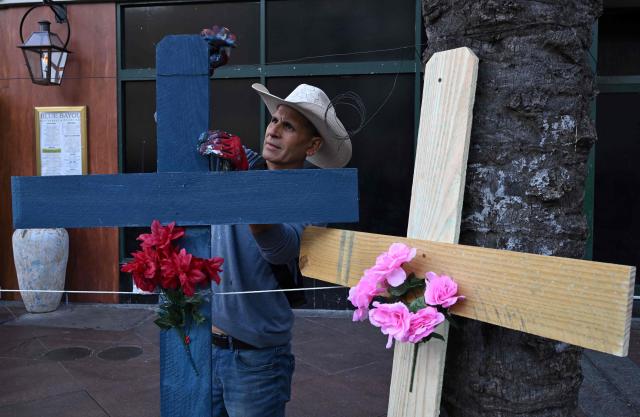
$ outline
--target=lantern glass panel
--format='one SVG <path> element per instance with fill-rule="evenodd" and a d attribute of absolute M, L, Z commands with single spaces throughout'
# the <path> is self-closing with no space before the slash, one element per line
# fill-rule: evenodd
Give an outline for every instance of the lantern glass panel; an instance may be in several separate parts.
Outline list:
<path fill-rule="evenodd" d="M 58 35 L 55 33 L 50 32 L 50 41 L 51 45 L 58 48 L 58 49 L 62 49 L 64 48 L 64 44 Z"/>
<path fill-rule="evenodd" d="M 51 55 L 49 51 L 42 51 L 41 54 L 41 68 L 42 78 L 47 79 L 48 81 L 50 72 L 51 66 L 51 61 L 50 57 Z"/>
<path fill-rule="evenodd" d="M 49 46 L 50 42 L 49 33 L 44 31 L 39 31 L 37 32 L 33 32 L 23 46 L 32 47 L 36 47 Z"/>
<path fill-rule="evenodd" d="M 52 51 L 51 56 L 51 72 L 50 81 L 56 84 L 60 84 L 61 82 L 67 58 L 68 53 L 65 51 Z"/>
<path fill-rule="evenodd" d="M 34 81 L 40 83 L 44 80 L 46 80 L 46 67 L 43 66 L 43 58 L 41 53 L 39 50 L 23 49 L 23 51 L 28 67 L 30 73 Z"/>

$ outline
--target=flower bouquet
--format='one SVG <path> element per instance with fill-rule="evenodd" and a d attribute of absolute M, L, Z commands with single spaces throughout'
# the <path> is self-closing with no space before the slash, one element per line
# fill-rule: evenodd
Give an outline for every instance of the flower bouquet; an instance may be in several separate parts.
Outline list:
<path fill-rule="evenodd" d="M 163 295 L 163 300 L 159 308 L 159 316 L 154 322 L 163 330 L 175 328 L 179 334 L 194 370 L 198 374 L 189 346 L 190 342 L 189 329 L 192 324 L 197 325 L 202 323 L 206 320 L 198 310 L 203 301 L 203 291 L 197 292 L 198 287 L 208 286 L 211 281 L 220 282 L 219 272 L 224 259 L 217 257 L 206 259 L 195 257 L 177 246 L 173 242 L 185 235 L 184 228 L 175 226 L 175 221 L 163 227 L 158 220 L 153 220 L 151 227 L 151 234 L 140 234 L 137 239 L 141 241 L 141 250 L 132 253 L 133 259 L 121 267 L 121 271 L 131 273 L 136 286 L 144 291 L 153 292 L 159 287 Z"/>
<path fill-rule="evenodd" d="M 458 286 L 452 278 L 446 275 L 439 275 L 433 272 L 427 272 L 424 278 L 418 277 L 412 272 L 407 272 L 410 262 L 415 258 L 417 250 L 401 243 L 393 243 L 387 251 L 379 255 L 374 266 L 366 271 L 356 286 L 350 289 L 348 299 L 356 309 L 353 315 L 353 321 L 362 321 L 368 318 L 371 324 L 380 328 L 383 334 L 388 335 L 386 347 L 390 348 L 394 340 L 416 344 L 428 341 L 432 338 L 445 339 L 435 332 L 436 327 L 446 320 L 452 320 L 448 308 L 465 297 L 457 294 Z M 412 372 L 412 387 L 417 351 L 417 345 L 414 354 Z"/>

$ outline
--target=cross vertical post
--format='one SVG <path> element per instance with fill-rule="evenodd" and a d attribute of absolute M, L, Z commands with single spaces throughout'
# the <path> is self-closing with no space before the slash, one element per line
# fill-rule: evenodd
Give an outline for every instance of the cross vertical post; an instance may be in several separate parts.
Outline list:
<path fill-rule="evenodd" d="M 198 36 L 167 36 L 159 43 L 156 50 L 157 156 L 157 172 L 209 171 L 208 161 L 196 152 L 195 139 L 209 128 L 210 98 L 208 67 L 208 45 Z M 160 345 L 161 415 L 165 417 L 193 416 L 206 417 L 211 416 L 211 330 L 210 326 L 211 310 L 210 302 L 204 302 L 201 306 L 201 312 L 207 319 L 207 324 L 190 328 L 190 350 L 200 375 L 196 375 L 186 355 L 184 344 L 175 330 L 160 331 Z M 187 227 L 182 244 L 192 255 L 204 258 L 211 258 L 211 226 Z"/>
<path fill-rule="evenodd" d="M 478 66 L 478 59 L 469 48 L 458 48 L 453 50 L 437 53 L 430 59 L 425 68 L 423 99 L 418 136 L 407 237 L 449 243 L 458 243 L 464 194 L 465 180 Z M 389 417 L 438 417 L 440 409 L 440 401 L 449 326 L 448 322 L 443 322 L 436 331 L 444 337 L 445 341 L 434 340 L 425 344 L 395 343 L 388 412 Z M 410 390 L 414 349 L 417 349 L 417 362 L 412 390 Z"/>

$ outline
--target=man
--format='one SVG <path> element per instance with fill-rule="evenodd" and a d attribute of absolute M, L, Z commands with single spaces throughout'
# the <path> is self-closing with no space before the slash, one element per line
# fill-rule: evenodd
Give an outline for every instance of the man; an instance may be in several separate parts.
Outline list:
<path fill-rule="evenodd" d="M 292 374 L 295 366 L 290 343 L 294 317 L 284 292 L 265 292 L 228 295 L 214 295 L 212 301 L 212 330 L 213 334 L 212 373 L 213 416 L 248 417 L 284 417 L 285 404 L 290 398 Z M 274 96 L 261 84 L 252 85 L 264 102 L 272 116 L 265 133 L 262 158 L 250 151 L 248 157 L 250 169 L 265 169 L 274 170 L 303 168 L 305 159 L 321 168 L 343 167 L 351 159 L 351 143 L 347 132 L 337 117 L 326 94 L 316 87 L 300 84 L 285 100 Z M 304 224 L 257 225 L 214 226 L 212 237 L 212 251 L 217 256 L 222 256 L 225 260 L 220 286 L 213 286 L 214 293 L 258 291 L 279 289 L 279 285 L 274 268 L 285 265 L 287 272 L 299 281 L 297 261 Z"/>

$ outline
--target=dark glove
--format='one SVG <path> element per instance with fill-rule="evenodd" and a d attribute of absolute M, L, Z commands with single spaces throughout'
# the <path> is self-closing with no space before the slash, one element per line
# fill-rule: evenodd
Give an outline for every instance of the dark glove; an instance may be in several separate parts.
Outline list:
<path fill-rule="evenodd" d="M 239 171 L 242 170 L 248 170 L 248 163 L 246 154 L 239 137 L 220 130 L 202 132 L 198 140 L 198 150 L 201 155 L 210 155 L 220 158 L 229 162 L 233 170 Z"/>

